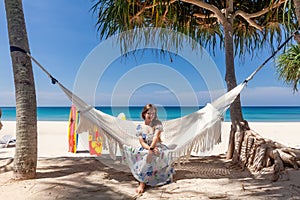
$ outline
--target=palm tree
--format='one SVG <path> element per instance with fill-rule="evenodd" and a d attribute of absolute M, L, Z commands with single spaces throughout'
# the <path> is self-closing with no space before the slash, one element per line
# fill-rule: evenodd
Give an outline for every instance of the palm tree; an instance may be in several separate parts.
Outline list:
<path fill-rule="evenodd" d="M 19 51 L 11 51 L 11 55 L 14 77 L 16 104 L 16 144 L 14 162 L 14 179 L 28 179 L 36 177 L 37 155 L 37 128 L 36 105 L 36 95 L 31 60 L 27 55 Z M 22 0 L 5 0 L 5 5 L 8 29 L 9 39 L 10 46 L 18 47 L 28 52 L 29 52 L 29 47 L 23 10 L 22 4 Z"/>
<path fill-rule="evenodd" d="M 298 44 L 295 44 L 291 45 L 291 47 L 278 57 L 277 62 L 277 73 L 279 74 L 279 78 L 283 79 L 287 84 L 293 85 L 293 90 L 294 92 L 298 91 L 298 85 L 300 82 L 300 48 L 299 44 L 300 40 L 300 36 L 299 34 L 294 37 Z M 298 30 L 300 26 L 300 1 L 298 0 L 293 0 L 294 5 L 293 7 L 295 14 L 297 18 Z M 294 12 L 293 11 L 292 9 L 290 13 Z M 291 3 L 291 0 L 289 0 L 289 3 Z"/>
<path fill-rule="evenodd" d="M 98 16 L 97 24 L 101 39 L 130 30 L 145 27 L 157 27 L 168 28 L 185 34 L 197 41 L 201 45 L 213 49 L 219 41 L 220 48 L 224 47 L 225 53 L 226 72 L 225 79 L 228 91 L 232 89 L 237 85 L 235 72 L 234 59 L 235 55 L 243 56 L 245 52 L 254 54 L 256 49 L 265 47 L 264 43 L 273 48 L 282 41 L 283 35 L 288 33 L 288 28 L 294 28 L 293 24 L 285 22 L 284 17 L 288 11 L 285 7 L 287 0 L 257 1 L 250 0 L 242 1 L 236 1 L 230 0 L 222 1 L 210 0 L 206 1 L 194 0 L 160 0 L 150 1 L 128 0 L 127 1 L 119 0 L 112 1 L 108 0 L 97 0 L 92 9 Z M 243 118 L 239 96 L 230 106 L 230 114 L 232 123 L 229 144 L 227 154 L 228 159 L 232 158 L 234 163 L 239 163 L 243 162 L 243 166 L 249 166 L 253 164 L 255 169 L 261 169 L 261 167 L 266 166 L 267 161 L 271 156 L 274 161 L 274 154 L 265 155 L 267 145 L 261 148 L 263 153 L 257 153 L 253 144 L 250 148 L 254 149 L 250 157 L 258 162 L 249 161 L 249 149 L 243 151 L 243 145 L 247 144 L 249 127 L 247 121 Z M 127 40 L 120 44 L 125 48 L 131 44 L 133 40 Z M 165 42 L 169 42 L 180 43 L 180 40 L 169 40 Z M 246 152 L 247 155 L 240 155 Z M 152 41 L 148 37 L 147 41 Z"/>
<path fill-rule="evenodd" d="M 277 71 L 279 75 L 280 78 L 284 79 L 287 84 L 289 84 L 293 85 L 293 90 L 295 91 L 293 92 L 298 91 L 297 86 L 300 82 L 300 44 L 295 44 L 297 45 L 292 45 L 287 51 L 279 56 L 278 60 Z"/>

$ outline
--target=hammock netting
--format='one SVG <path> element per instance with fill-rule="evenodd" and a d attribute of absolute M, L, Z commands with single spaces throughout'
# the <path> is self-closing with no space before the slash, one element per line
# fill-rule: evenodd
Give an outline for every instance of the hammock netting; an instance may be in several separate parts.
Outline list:
<path fill-rule="evenodd" d="M 246 85 L 246 81 L 239 85 L 199 110 L 195 112 L 177 119 L 162 121 L 164 131 L 162 132 L 161 137 L 164 144 L 168 146 L 171 159 L 175 161 L 179 159 L 188 159 L 191 153 L 195 154 L 208 152 L 213 149 L 214 145 L 218 144 L 221 140 L 221 123 L 226 111 L 245 86 Z M 116 159 L 118 155 L 122 154 L 123 146 L 124 145 L 135 147 L 141 146 L 136 135 L 136 127 L 139 122 L 127 120 L 123 120 L 117 117 L 112 116 L 102 112 L 89 105 L 58 82 L 57 83 L 76 107 L 80 115 L 79 126 L 78 124 L 77 133 L 87 132 L 90 134 L 95 134 L 95 127 L 98 129 L 97 134 L 100 134 L 102 139 L 102 148 L 109 154 L 112 159 Z"/>

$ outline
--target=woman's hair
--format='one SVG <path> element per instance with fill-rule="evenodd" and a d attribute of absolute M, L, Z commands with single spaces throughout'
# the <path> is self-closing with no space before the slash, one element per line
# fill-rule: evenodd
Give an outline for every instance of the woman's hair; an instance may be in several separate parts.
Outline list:
<path fill-rule="evenodd" d="M 157 112 L 157 108 L 152 104 L 148 104 L 144 106 L 143 110 L 142 111 L 141 116 L 145 121 L 145 114 L 151 109 L 153 109 L 155 111 L 155 115 L 153 120 L 158 120 Z"/>
<path fill-rule="evenodd" d="M 145 105 L 142 111 L 141 116 L 145 121 L 145 114 L 151 109 L 153 109 L 155 113 L 154 117 L 151 123 L 153 125 L 149 125 L 154 128 L 155 128 L 155 127 L 160 125 L 161 126 L 162 124 L 160 120 L 158 119 L 157 110 L 156 106 L 155 106 L 152 104 L 149 104 Z M 158 141 L 161 142 L 162 142 L 160 135 L 158 137 Z"/>

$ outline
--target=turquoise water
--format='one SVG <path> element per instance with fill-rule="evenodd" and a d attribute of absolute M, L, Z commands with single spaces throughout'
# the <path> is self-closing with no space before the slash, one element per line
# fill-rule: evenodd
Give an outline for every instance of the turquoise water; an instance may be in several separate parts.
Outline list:
<path fill-rule="evenodd" d="M 269 107 L 263 106 L 253 107 L 255 106 L 243 107 L 243 115 L 246 120 L 254 122 L 300 122 L 300 106 L 275 106 Z M 69 115 L 70 107 L 38 107 L 37 112 L 37 116 L 39 121 L 68 121 Z M 199 109 L 196 107 L 172 107 L 158 107 L 158 114 L 161 120 L 167 120 L 177 118 L 191 113 Z M 134 120 L 136 121 L 141 120 L 140 115 L 142 108 L 137 106 L 135 107 L 96 107 L 106 113 L 115 116 L 122 112 L 126 115 L 127 119 Z M 15 107 L 1 107 L 2 111 L 2 121 L 14 121 L 16 112 Z M 230 121 L 229 112 L 228 110 L 225 116 L 225 121 Z"/>

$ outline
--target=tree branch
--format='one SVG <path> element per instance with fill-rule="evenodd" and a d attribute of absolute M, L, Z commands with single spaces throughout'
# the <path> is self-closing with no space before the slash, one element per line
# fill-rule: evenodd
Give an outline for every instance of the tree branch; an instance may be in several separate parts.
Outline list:
<path fill-rule="evenodd" d="M 239 10 L 240 11 L 235 12 L 234 17 L 239 16 L 240 16 L 246 20 L 248 22 L 250 26 L 252 26 L 261 31 L 263 30 L 262 26 L 261 26 L 254 22 L 255 21 L 250 18 L 254 18 L 250 16 L 250 14 L 244 12 Z"/>
<path fill-rule="evenodd" d="M 211 16 L 216 17 L 221 23 L 221 24 L 225 23 L 225 19 L 226 20 L 224 16 L 220 10 L 216 7 L 210 4 L 197 0 L 179 0 L 182 2 L 188 3 L 194 5 L 198 6 L 198 7 L 206 9 L 210 11 L 215 14 L 211 15 Z M 204 18 L 200 16 L 202 15 L 197 14 L 193 15 L 197 17 L 197 15 L 202 18 Z"/>
<path fill-rule="evenodd" d="M 226 19 L 221 10 L 220 9 L 210 4 L 197 0 L 180 0 L 182 2 L 194 5 L 200 7 L 198 8 L 203 8 L 208 10 L 212 12 L 214 14 L 206 15 L 198 13 L 193 14 L 193 16 L 204 19 L 207 18 L 217 18 L 221 24 L 225 23 Z M 248 22 L 250 26 L 252 26 L 261 31 L 262 31 L 262 26 L 261 26 L 255 22 L 252 18 L 255 18 L 263 15 L 275 8 L 277 8 L 287 1 L 288 0 L 281 0 L 277 3 L 272 5 L 258 12 L 250 14 L 243 11 L 239 10 L 234 13 L 233 18 L 237 16 L 241 16 L 243 18 Z M 135 19 L 139 17 L 146 9 L 151 9 L 159 5 L 159 3 L 154 3 L 156 4 L 144 6 L 140 11 L 136 13 L 136 15 L 131 18 L 131 22 Z M 178 0 L 172 0 L 168 2 L 164 2 L 163 5 L 169 5 L 174 3 L 178 1 Z M 165 17 L 168 11 L 168 9 L 164 12 L 163 18 Z"/>
<path fill-rule="evenodd" d="M 256 23 L 251 19 L 254 18 L 261 16 L 265 14 L 271 10 L 275 8 L 277 8 L 282 4 L 286 2 L 288 0 L 280 0 L 278 3 L 274 4 L 273 4 L 269 7 L 265 8 L 258 12 L 250 14 L 243 12 L 245 11 L 238 10 L 238 11 L 234 13 L 234 17 L 239 16 L 240 16 L 246 20 L 250 25 L 256 28 L 261 31 L 262 31 L 262 27 Z"/>
<path fill-rule="evenodd" d="M 204 19 L 211 18 L 216 18 L 218 17 L 214 14 L 206 15 L 198 13 L 196 13 L 192 15 L 195 16 L 195 17 Z"/>
<path fill-rule="evenodd" d="M 146 9 L 151 9 L 159 5 L 159 3 L 156 3 L 152 5 L 145 6 L 134 16 L 131 18 L 130 22 L 131 22 L 135 19 L 139 17 Z M 172 4 L 178 0 L 170 0 L 172 1 L 163 3 L 163 5 L 168 5 Z M 165 12 L 165 14 L 164 17 L 166 14 Z"/>

